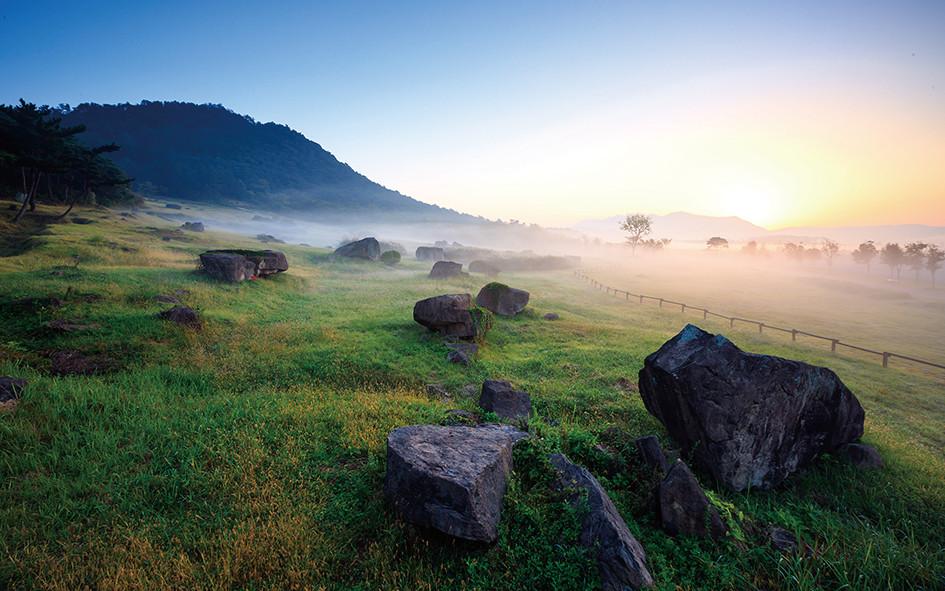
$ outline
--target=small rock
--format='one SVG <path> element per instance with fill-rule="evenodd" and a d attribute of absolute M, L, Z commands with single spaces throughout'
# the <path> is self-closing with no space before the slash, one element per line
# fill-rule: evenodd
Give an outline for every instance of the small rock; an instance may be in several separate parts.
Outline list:
<path fill-rule="evenodd" d="M 772 547 L 779 551 L 789 553 L 793 553 L 797 551 L 798 543 L 794 534 L 787 530 L 777 527 L 771 527 L 768 533 L 768 538 Z"/>
<path fill-rule="evenodd" d="M 486 411 L 493 412 L 502 419 L 511 420 L 528 419 L 531 414 L 531 405 L 530 396 L 526 392 L 513 390 L 509 381 L 487 380 L 483 383 L 478 405 Z"/>
<path fill-rule="evenodd" d="M 479 384 L 467 384 L 462 387 L 461 391 L 461 395 L 467 398 L 479 397 L 481 388 Z"/>
<path fill-rule="evenodd" d="M 616 386 L 617 388 L 627 393 L 636 393 L 638 390 L 637 385 L 632 381 L 626 378 L 622 378 L 617 379 Z"/>
<path fill-rule="evenodd" d="M 716 509 L 707 498 L 696 478 L 685 463 L 680 460 L 676 462 L 659 485 L 658 493 L 661 523 L 664 530 L 672 536 L 685 535 L 703 538 L 710 537 L 717 540 L 723 537 L 727 530 Z"/>
<path fill-rule="evenodd" d="M 46 322 L 46 327 L 58 332 L 69 333 L 95 329 L 99 327 L 99 324 L 89 323 L 84 323 L 72 320 L 57 319 Z"/>
<path fill-rule="evenodd" d="M 604 591 L 623 591 L 628 588 L 635 589 L 651 587 L 654 581 L 646 566 L 646 555 L 642 546 L 630 532 L 621 516 L 606 492 L 593 475 L 583 467 L 573 464 L 564 454 L 555 454 L 548 458 L 558 474 L 557 488 L 563 491 L 572 491 L 568 499 L 573 505 L 588 509 L 582 523 L 579 541 L 581 545 L 595 551 L 601 580 L 601 586 Z"/>
<path fill-rule="evenodd" d="M 465 366 L 469 366 L 472 362 L 470 358 L 464 351 L 458 350 L 450 350 L 447 355 L 447 360 L 451 363 L 457 364 Z"/>
<path fill-rule="evenodd" d="M 387 467 L 384 484 L 384 497 L 408 521 L 418 526 L 435 529 L 450 536 L 472 541 L 490 543 L 496 540 L 504 495 L 512 463 L 512 446 L 526 434 L 509 427 L 493 425 L 480 427 L 416 425 L 394 429 L 387 437 Z"/>
<path fill-rule="evenodd" d="M 441 384 L 426 384 L 426 391 L 427 395 L 436 398 L 446 399 L 451 398 L 451 395 L 447 389 Z"/>
<path fill-rule="evenodd" d="M 527 291 L 510 287 L 501 283 L 493 282 L 486 285 L 481 289 L 476 298 L 476 304 L 502 316 L 513 316 L 524 310 L 528 303 L 530 295 Z"/>
<path fill-rule="evenodd" d="M 423 260 L 440 261 L 445 259 L 444 249 L 437 247 L 431 247 L 421 246 L 416 249 L 415 256 L 416 260 Z"/>
<path fill-rule="evenodd" d="M 884 462 L 878 451 L 873 447 L 865 444 L 857 443 L 851 443 L 841 446 L 838 450 L 838 455 L 851 463 L 858 468 L 865 469 L 877 469 L 884 467 Z"/>
<path fill-rule="evenodd" d="M 23 379 L 6 376 L 0 376 L 0 403 L 5 403 L 18 400 L 27 386 L 27 381 Z"/>
<path fill-rule="evenodd" d="M 560 315 L 556 313 L 547 313 L 543 315 L 543 319 L 551 321 L 555 321 L 560 319 Z"/>
<path fill-rule="evenodd" d="M 462 424 L 475 425 L 479 423 L 480 417 L 478 414 L 468 411 L 460 409 L 450 409 L 445 412 L 448 421 L 452 424 Z"/>
<path fill-rule="evenodd" d="M 165 208 L 178 210 L 181 209 L 181 205 L 172 203 L 167 203 L 166 205 L 165 203 Z"/>
<path fill-rule="evenodd" d="M 105 373 L 113 370 L 117 364 L 111 359 L 102 355 L 86 355 L 78 351 L 71 350 L 53 351 L 49 356 L 51 363 L 51 373 L 59 376 L 82 375 L 93 375 Z"/>
<path fill-rule="evenodd" d="M 464 275 L 462 271 L 462 264 L 454 262 L 441 260 L 434 263 L 434 265 L 429 274 L 429 279 L 447 279 Z"/>
<path fill-rule="evenodd" d="M 201 322 L 196 311 L 186 306 L 175 306 L 159 313 L 158 317 L 162 319 L 174 322 L 181 325 L 196 329 L 201 329 Z"/>
<path fill-rule="evenodd" d="M 374 261 L 378 260 L 381 254 L 380 243 L 374 237 L 368 237 L 363 239 L 343 245 L 336 249 L 333 254 L 341 257 L 356 258 Z"/>
<path fill-rule="evenodd" d="M 180 229 L 187 231 L 198 232 L 203 232 L 205 229 L 203 222 L 186 222 L 180 226 Z"/>
<path fill-rule="evenodd" d="M 650 435 L 634 440 L 640 457 L 644 465 L 653 470 L 665 475 L 669 469 L 669 464 L 659 442 L 658 438 L 654 435 Z"/>
<path fill-rule="evenodd" d="M 82 217 L 73 217 L 71 221 L 75 224 L 86 225 L 94 223 L 94 220 L 88 218 Z"/>

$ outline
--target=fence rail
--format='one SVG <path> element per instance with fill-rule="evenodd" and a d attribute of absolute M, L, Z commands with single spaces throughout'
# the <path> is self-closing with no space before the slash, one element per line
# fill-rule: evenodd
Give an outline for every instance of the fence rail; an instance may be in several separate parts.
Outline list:
<path fill-rule="evenodd" d="M 616 297 L 623 297 L 626 301 L 637 300 L 640 305 L 648 300 L 658 302 L 660 309 L 667 305 L 678 307 L 681 313 L 700 312 L 704 320 L 711 316 L 728 321 L 730 328 L 734 328 L 737 323 L 756 325 L 759 333 L 763 333 L 765 329 L 781 332 L 791 335 L 792 342 L 796 342 L 799 336 L 830 342 L 831 352 L 837 352 L 838 348 L 842 347 L 878 356 L 884 368 L 888 368 L 892 358 L 898 359 L 939 369 L 945 370 L 945 365 L 940 364 L 888 351 L 880 351 L 841 341 L 837 338 L 820 335 L 792 328 L 781 327 L 769 324 L 759 320 L 727 315 L 712 311 L 704 307 L 691 305 L 686 303 L 650 295 L 639 294 L 609 286 L 599 282 L 581 271 L 574 271 L 575 276 L 588 282 L 594 287 Z"/>

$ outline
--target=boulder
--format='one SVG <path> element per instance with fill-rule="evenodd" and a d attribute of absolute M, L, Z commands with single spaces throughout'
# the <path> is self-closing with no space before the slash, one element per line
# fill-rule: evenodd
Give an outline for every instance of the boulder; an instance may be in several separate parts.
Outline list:
<path fill-rule="evenodd" d="M 95 323 L 86 323 L 76 320 L 57 319 L 46 322 L 45 324 L 46 327 L 54 331 L 62 333 L 70 333 L 98 329 L 99 325 Z"/>
<path fill-rule="evenodd" d="M 462 350 L 450 350 L 447 354 L 447 360 L 448 362 L 464 366 L 469 366 L 472 362 L 472 360 L 467 353 Z"/>
<path fill-rule="evenodd" d="M 773 548 L 781 552 L 792 553 L 796 552 L 798 548 L 798 542 L 796 536 L 789 531 L 778 527 L 771 527 L 768 532 L 768 541 Z"/>
<path fill-rule="evenodd" d="M 560 315 L 556 313 L 547 313 L 543 315 L 543 319 L 551 321 L 555 321 L 560 319 Z"/>
<path fill-rule="evenodd" d="M 469 263 L 469 271 L 472 273 L 476 273 L 483 274 L 487 276 L 497 276 L 500 272 L 499 267 L 490 262 L 482 260 L 475 260 Z"/>
<path fill-rule="evenodd" d="M 202 232 L 206 229 L 202 222 L 186 222 L 180 226 L 180 229 L 187 231 L 198 232 Z"/>
<path fill-rule="evenodd" d="M 339 247 L 334 251 L 334 255 L 351 258 L 357 258 L 374 261 L 379 259 L 381 252 L 379 243 L 374 237 L 369 237 L 353 242 L 351 242 Z"/>
<path fill-rule="evenodd" d="M 634 537 L 606 492 L 593 475 L 584 468 L 574 464 L 563 454 L 554 454 L 548 458 L 558 474 L 557 488 L 570 492 L 569 501 L 575 506 L 588 509 L 582 522 L 579 543 L 595 552 L 601 581 L 601 588 L 605 591 L 622 591 L 627 588 L 636 589 L 651 587 L 654 582 L 646 566 L 646 555 L 642 546 Z"/>
<path fill-rule="evenodd" d="M 669 433 L 681 446 L 684 453 L 726 487 L 739 492 L 748 488 L 767 489 L 775 487 L 822 452 L 834 451 L 844 444 L 858 440 L 863 432 L 864 411 L 857 399 L 831 370 L 777 357 L 743 352 L 725 337 L 708 333 L 691 324 L 646 358 L 639 375 L 640 392 L 647 410 L 664 424 Z"/>
<path fill-rule="evenodd" d="M 475 338 L 483 334 L 487 327 L 481 316 L 481 311 L 471 309 L 471 296 L 467 294 L 446 294 L 424 299 L 415 303 L 413 314 L 414 320 L 420 324 L 445 336 L 469 339 Z"/>
<path fill-rule="evenodd" d="M 285 241 L 277 238 L 270 234 L 257 234 L 256 237 L 257 240 L 264 243 L 268 243 L 285 244 Z"/>
<path fill-rule="evenodd" d="M 438 247 L 419 246 L 415 252 L 415 257 L 417 260 L 428 261 L 440 261 L 445 259 L 444 248 Z"/>
<path fill-rule="evenodd" d="M 447 356 L 447 360 L 452 363 L 456 363 L 465 366 L 470 365 L 478 352 L 478 344 L 467 342 L 451 342 L 446 344 L 450 350 Z"/>
<path fill-rule="evenodd" d="M 27 381 L 23 379 L 6 376 L 0 376 L 0 403 L 5 403 L 19 399 L 27 385 Z"/>
<path fill-rule="evenodd" d="M 641 461 L 649 470 L 658 472 L 665 475 L 669 469 L 669 464 L 659 442 L 658 438 L 652 434 L 635 440 L 635 442 Z"/>
<path fill-rule="evenodd" d="M 211 250 L 200 255 L 200 262 L 204 272 L 216 279 L 228 282 L 237 282 L 258 277 L 264 277 L 286 271 L 288 267 L 287 259 L 282 251 L 264 250 Z"/>
<path fill-rule="evenodd" d="M 493 412 L 502 419 L 511 420 L 528 419 L 531 414 L 531 403 L 529 394 L 523 391 L 515 391 L 509 382 L 497 380 L 486 380 L 482 386 L 479 402 L 479 406 L 485 410 Z"/>
<path fill-rule="evenodd" d="M 838 450 L 838 455 L 842 458 L 848 461 L 858 468 L 869 469 L 876 469 L 884 467 L 884 461 L 876 449 L 869 445 L 858 443 L 851 443 L 841 446 Z"/>
<path fill-rule="evenodd" d="M 437 261 L 434 264 L 429 274 L 429 279 L 447 279 L 464 275 L 462 271 L 462 264 L 450 261 Z"/>
<path fill-rule="evenodd" d="M 658 496 L 660 518 L 663 529 L 672 536 L 683 535 L 704 538 L 710 537 L 717 540 L 724 536 L 727 530 L 716 509 L 709 501 L 695 477 L 684 462 L 677 460 L 659 485 Z"/>
<path fill-rule="evenodd" d="M 106 373 L 115 369 L 117 365 L 113 359 L 103 355 L 88 355 L 72 350 L 52 351 L 49 357 L 51 362 L 51 374 L 59 376 L 82 375 L 93 375 Z"/>
<path fill-rule="evenodd" d="M 460 539 L 488 543 L 495 541 L 507 482 L 512 465 L 512 446 L 526 434 L 511 428 L 494 425 L 478 427 L 455 426 L 415 425 L 395 429 L 387 437 L 387 468 L 384 484 L 384 494 L 389 503 L 409 522 L 420 527 L 429 528 Z"/>
<path fill-rule="evenodd" d="M 196 311 L 189 307 L 178 305 L 161 312 L 157 316 L 162 319 L 169 321 L 185 326 L 199 330 L 201 327 L 201 321 Z"/>
<path fill-rule="evenodd" d="M 481 289 L 476 298 L 476 304 L 497 314 L 505 316 L 513 316 L 524 310 L 528 303 L 530 294 L 526 291 L 510 287 L 501 283 L 493 282 L 486 285 Z"/>

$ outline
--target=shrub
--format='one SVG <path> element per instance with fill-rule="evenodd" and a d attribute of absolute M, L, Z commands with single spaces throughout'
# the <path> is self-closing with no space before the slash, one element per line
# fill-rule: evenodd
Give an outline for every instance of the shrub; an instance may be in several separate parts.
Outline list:
<path fill-rule="evenodd" d="M 395 265 L 399 263 L 401 259 L 401 254 L 394 250 L 389 250 L 381 253 L 380 259 L 384 264 L 389 265 Z"/>

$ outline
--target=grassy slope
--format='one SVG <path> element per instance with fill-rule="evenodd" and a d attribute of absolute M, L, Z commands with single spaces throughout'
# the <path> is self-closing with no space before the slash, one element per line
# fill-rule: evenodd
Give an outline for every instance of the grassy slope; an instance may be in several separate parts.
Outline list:
<path fill-rule="evenodd" d="M 410 320 L 413 300 L 440 292 L 475 291 L 484 281 L 475 277 L 443 284 L 425 280 L 426 265 L 330 264 L 320 250 L 286 246 L 292 270 L 274 279 L 233 286 L 214 284 L 193 272 L 195 255 L 208 247 L 257 245 L 244 239 L 207 232 L 163 241 L 144 227 L 161 225 L 151 217 L 122 221 L 113 212 L 83 211 L 93 225 L 53 224 L 32 251 L 0 259 L 0 303 L 16 297 L 70 294 L 65 307 L 25 314 L 0 307 L 0 374 L 28 377 L 30 388 L 14 413 L 0 414 L 0 588 L 235 588 L 258 589 L 309 588 L 587 588 L 596 585 L 596 569 L 574 542 L 579 517 L 548 491 L 547 450 L 562 449 L 597 473 L 646 550 L 660 589 L 812 589 L 937 588 L 945 584 L 945 474 L 942 382 L 742 332 L 735 341 L 749 349 L 829 365 L 856 391 L 867 410 L 866 441 L 877 446 L 888 462 L 883 471 L 858 472 L 829 457 L 775 493 L 711 493 L 735 525 L 735 535 L 722 545 L 667 537 L 655 526 L 645 491 L 649 485 L 633 461 L 633 438 L 662 429 L 645 411 L 639 398 L 614 387 L 620 377 L 635 378 L 645 356 L 681 327 L 682 317 L 609 299 L 565 274 L 507 276 L 503 281 L 532 291 L 532 307 L 514 320 L 498 319 L 477 364 L 467 369 L 445 363 L 445 346 Z M 461 395 L 461 387 L 488 377 L 506 378 L 532 392 L 537 417 L 530 425 L 534 438 L 516 450 L 516 469 L 506 500 L 499 543 L 486 550 L 421 537 L 385 508 L 381 494 L 385 434 L 397 425 L 443 421 L 446 408 L 474 409 L 475 400 Z M 109 354 L 122 364 L 120 372 L 98 377 L 50 378 L 43 351 L 66 348 Z M 196 333 L 157 321 L 153 295 L 188 289 L 184 301 L 200 310 L 206 329 Z M 760 528 L 769 522 L 789 528 L 814 548 L 810 558 L 781 557 L 765 546 Z M 99 325 L 87 333 L 55 335 L 41 325 L 51 318 L 81 319 Z M 455 393 L 452 400 L 429 398 L 424 385 L 439 381 Z M 548 310 L 562 314 L 559 322 L 541 320 Z M 617 452 L 613 456 L 594 447 L 601 441 Z"/>

